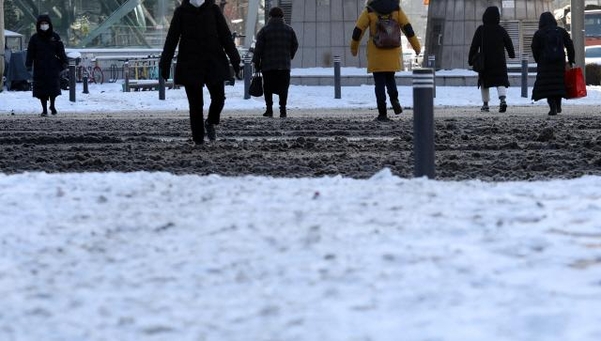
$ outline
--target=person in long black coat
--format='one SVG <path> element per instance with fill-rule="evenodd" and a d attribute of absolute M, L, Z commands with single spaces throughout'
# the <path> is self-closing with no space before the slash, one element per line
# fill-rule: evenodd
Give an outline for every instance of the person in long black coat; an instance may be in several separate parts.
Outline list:
<path fill-rule="evenodd" d="M 66 55 L 64 45 L 59 35 L 53 31 L 53 26 L 49 15 L 44 14 L 37 17 L 36 29 L 36 33 L 32 35 L 28 44 L 26 59 L 26 66 L 29 72 L 33 72 L 33 96 L 40 99 L 43 111 L 40 116 L 47 116 L 48 104 L 50 100 L 50 108 L 52 116 L 57 114 L 55 103 L 56 96 L 61 95 L 60 80 L 60 72 L 68 66 L 68 59 Z"/>
<path fill-rule="evenodd" d="M 240 56 L 236 47 L 230 30 L 219 6 L 215 4 L 215 0 L 184 0 L 180 6 L 176 8 L 168 32 L 160 60 L 159 65 L 163 79 L 169 78 L 171 63 L 179 43 L 179 49 L 173 83 L 184 86 L 189 104 L 190 120 L 193 140 L 196 145 L 204 142 L 205 129 L 210 141 L 216 140 L 215 128 L 220 122 L 220 115 L 225 103 L 225 81 L 231 79 L 230 62 L 235 73 L 239 79 L 240 73 Z M 206 84 L 211 100 L 206 121 L 203 121 L 203 109 L 204 103 L 203 88 Z"/>
<path fill-rule="evenodd" d="M 575 59 L 575 51 L 573 42 L 566 30 L 558 26 L 555 18 L 551 12 L 545 12 L 541 14 L 539 21 L 539 28 L 534 34 L 531 46 L 533 56 L 537 64 L 537 74 L 535 83 L 533 88 L 532 99 L 536 101 L 546 97 L 550 110 L 548 115 L 555 115 L 562 111 L 561 105 L 562 97 L 567 97 L 567 91 L 565 85 L 565 51 L 561 49 L 564 57 L 550 62 L 545 56 L 545 47 L 548 40 L 547 37 L 552 31 L 556 31 L 562 39 L 565 50 L 567 50 L 567 56 L 571 67 L 574 63 Z"/>
<path fill-rule="evenodd" d="M 278 7 L 273 7 L 269 12 L 269 19 L 267 23 L 257 34 L 256 42 L 253 57 L 253 61 L 256 70 L 262 71 L 264 82 L 264 97 L 266 105 L 266 110 L 263 116 L 268 117 L 273 117 L 273 93 L 278 94 L 279 98 L 279 103 L 280 117 L 284 118 L 287 117 L 287 101 L 290 82 L 291 61 L 294 57 L 298 48 L 298 41 L 295 32 L 292 27 L 285 23 L 283 10 Z"/>
<path fill-rule="evenodd" d="M 468 64 L 472 67 L 474 57 L 479 50 L 484 54 L 484 60 L 485 70 L 479 73 L 478 82 L 478 86 L 481 90 L 483 104 L 480 111 L 489 112 L 490 91 L 489 88 L 496 87 L 500 103 L 499 108 L 499 112 L 505 112 L 507 108 L 506 98 L 509 85 L 508 73 L 505 52 L 506 49 L 509 58 L 515 58 L 515 52 L 513 43 L 506 30 L 500 24 L 500 12 L 498 7 L 494 6 L 490 6 L 485 11 L 482 18 L 483 24 L 478 27 L 474 34 L 470 48 L 468 58 Z"/>

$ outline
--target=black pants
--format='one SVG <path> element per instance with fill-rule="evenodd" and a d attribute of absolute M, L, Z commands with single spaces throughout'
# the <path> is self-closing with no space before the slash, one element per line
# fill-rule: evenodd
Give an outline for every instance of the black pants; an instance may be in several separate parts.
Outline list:
<path fill-rule="evenodd" d="M 398 91 L 395 76 L 395 72 L 374 72 L 373 75 L 375 86 L 375 94 L 378 107 L 379 108 L 382 106 L 386 107 L 386 90 L 389 96 L 392 101 L 398 99 Z"/>
<path fill-rule="evenodd" d="M 280 108 L 286 108 L 287 103 L 288 91 L 290 83 L 290 70 L 271 70 L 267 71 L 262 72 L 264 84 L 264 96 L 266 105 L 268 110 L 272 109 L 273 103 L 273 94 L 279 95 L 279 102 Z"/>
<path fill-rule="evenodd" d="M 204 139 L 204 129 L 203 108 L 204 104 L 203 89 L 203 84 L 196 84 L 192 85 L 185 85 L 185 89 L 189 105 L 190 121 L 193 140 L 196 142 L 202 142 Z M 206 84 L 208 90 L 211 98 L 207 119 L 209 123 L 217 125 L 220 123 L 220 115 L 225 103 L 225 86 L 223 82 L 219 83 Z"/>

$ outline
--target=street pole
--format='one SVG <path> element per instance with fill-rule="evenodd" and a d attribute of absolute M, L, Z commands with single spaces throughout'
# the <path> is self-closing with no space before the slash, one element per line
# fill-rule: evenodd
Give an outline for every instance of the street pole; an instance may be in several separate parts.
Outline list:
<path fill-rule="evenodd" d="M 5 56 L 4 57 L 5 50 L 5 44 L 4 21 L 4 0 L 0 0 L 0 93 L 3 89 L 4 84 L 3 81 L 4 74 Z"/>
<path fill-rule="evenodd" d="M 571 0 L 570 14 L 571 16 L 571 33 L 574 44 L 575 52 L 575 61 L 576 65 L 582 67 L 583 71 L 585 70 L 585 62 L 584 49 L 585 43 L 584 20 L 584 1 L 580 0 Z"/>

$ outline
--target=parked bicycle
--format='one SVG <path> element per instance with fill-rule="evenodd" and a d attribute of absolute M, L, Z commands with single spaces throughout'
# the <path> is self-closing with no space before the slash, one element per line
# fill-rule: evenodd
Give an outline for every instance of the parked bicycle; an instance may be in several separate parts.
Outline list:
<path fill-rule="evenodd" d="M 97 65 L 85 65 L 81 64 L 76 67 L 75 77 L 77 82 L 82 82 L 84 77 L 87 77 L 89 82 L 99 84 L 103 84 L 104 80 L 104 75 L 102 69 Z"/>

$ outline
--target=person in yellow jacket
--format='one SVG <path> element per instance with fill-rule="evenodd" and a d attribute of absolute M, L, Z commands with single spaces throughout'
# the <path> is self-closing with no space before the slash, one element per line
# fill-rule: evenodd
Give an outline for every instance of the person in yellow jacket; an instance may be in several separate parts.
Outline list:
<path fill-rule="evenodd" d="M 366 53 L 368 62 L 367 69 L 367 73 L 373 73 L 378 114 L 377 121 L 389 121 L 387 114 L 386 90 L 395 114 L 399 114 L 403 111 L 398 98 L 398 93 L 395 76 L 395 72 L 401 71 L 402 65 L 402 47 L 390 48 L 378 48 L 374 43 L 373 38 L 376 31 L 376 26 L 379 16 L 388 16 L 398 22 L 402 32 L 404 33 L 415 52 L 419 55 L 421 48 L 420 43 L 406 15 L 400 7 L 399 0 L 368 0 L 365 8 L 360 15 L 356 23 L 352 36 L 350 47 L 353 56 L 357 56 L 360 42 L 368 28 L 370 38 L 367 44 L 367 49 Z"/>

